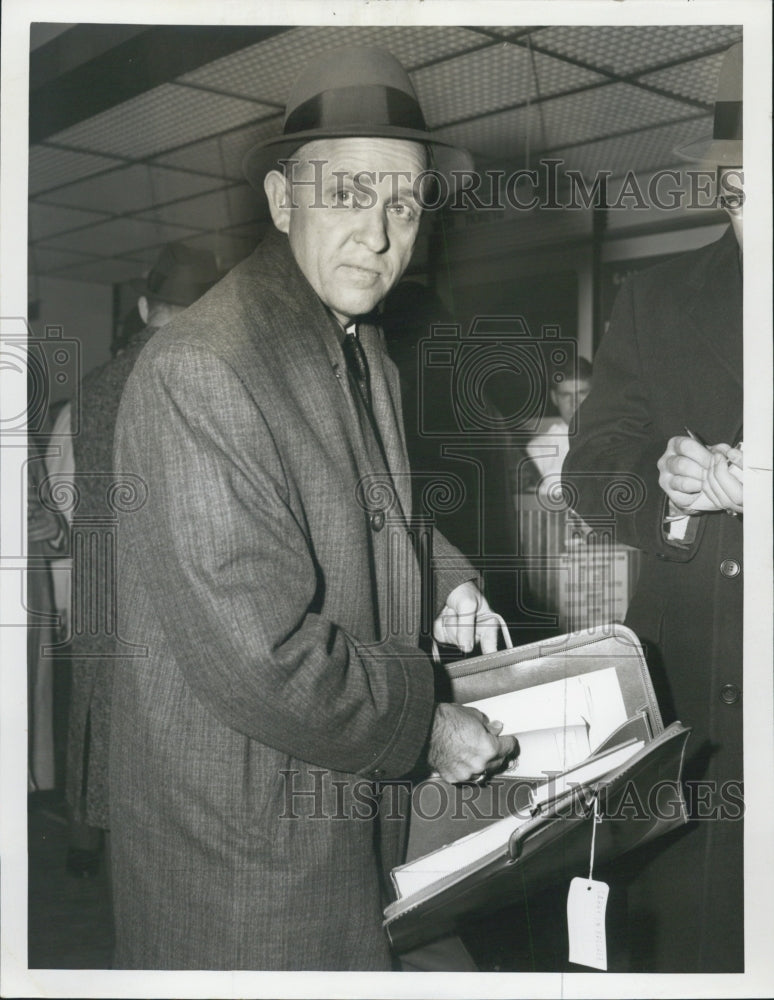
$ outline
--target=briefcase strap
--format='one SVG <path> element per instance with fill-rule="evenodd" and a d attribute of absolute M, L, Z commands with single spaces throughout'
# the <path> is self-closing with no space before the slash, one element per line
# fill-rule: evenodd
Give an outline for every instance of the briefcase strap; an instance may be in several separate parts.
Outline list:
<path fill-rule="evenodd" d="M 494 611 L 490 611 L 490 613 L 481 617 L 480 622 L 483 623 L 490 621 L 498 626 L 506 649 L 513 649 L 513 644 L 509 630 L 503 617 Z M 434 637 L 432 643 L 432 658 L 434 663 L 439 664 L 441 661 L 441 657 L 439 647 Z"/>

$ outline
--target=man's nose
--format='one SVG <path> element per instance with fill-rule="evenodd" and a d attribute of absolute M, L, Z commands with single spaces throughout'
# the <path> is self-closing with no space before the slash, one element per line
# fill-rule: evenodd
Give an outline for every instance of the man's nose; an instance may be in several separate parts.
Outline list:
<path fill-rule="evenodd" d="M 356 219 L 355 232 L 356 239 L 375 253 L 380 253 L 387 249 L 389 242 L 385 214 L 383 208 L 378 204 L 370 208 L 355 210 L 354 214 Z"/>

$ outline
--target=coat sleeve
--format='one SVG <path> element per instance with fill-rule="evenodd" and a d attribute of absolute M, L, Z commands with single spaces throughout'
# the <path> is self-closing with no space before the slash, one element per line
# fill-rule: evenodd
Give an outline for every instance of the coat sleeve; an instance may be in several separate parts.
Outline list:
<path fill-rule="evenodd" d="M 577 414 L 578 431 L 572 439 L 562 470 L 562 479 L 570 506 L 592 525 L 596 518 L 605 524 L 615 523 L 615 540 L 671 560 L 685 561 L 691 558 L 699 541 L 704 520 L 699 518 L 699 530 L 691 545 L 677 546 L 668 541 L 664 531 L 666 496 L 659 485 L 657 463 L 669 442 L 659 430 L 653 408 L 655 404 L 644 369 L 638 326 L 638 305 L 635 278 L 624 285 L 615 303 L 610 325 L 595 358 L 593 388 Z"/>
<path fill-rule="evenodd" d="M 131 376 L 122 401 L 116 433 L 115 469 L 140 474 L 149 489 L 145 506 L 125 518 L 121 528 L 141 582 L 162 625 L 166 642 L 193 693 L 224 725 L 297 758 L 345 772 L 395 778 L 407 772 L 419 757 L 428 736 L 433 707 L 432 668 L 417 650 L 391 642 L 368 647 L 319 612 L 320 573 L 301 512 L 290 503 L 285 469 L 260 409 L 230 365 L 201 348 L 179 343 L 148 351 Z"/>
<path fill-rule="evenodd" d="M 464 554 L 447 540 L 445 536 L 439 531 L 434 531 L 433 536 L 433 612 L 436 617 L 444 607 L 447 597 L 456 587 L 465 582 L 472 581 L 479 586 L 479 574 Z"/>

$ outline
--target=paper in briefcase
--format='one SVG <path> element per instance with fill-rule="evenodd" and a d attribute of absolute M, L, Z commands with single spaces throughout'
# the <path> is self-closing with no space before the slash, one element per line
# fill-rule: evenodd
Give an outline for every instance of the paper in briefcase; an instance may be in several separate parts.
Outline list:
<path fill-rule="evenodd" d="M 384 928 L 397 951 L 407 951 L 453 931 L 466 916 L 493 909 L 588 871 L 595 797 L 602 821 L 596 826 L 595 859 L 599 865 L 688 821 L 680 779 L 689 730 L 678 722 L 664 729 L 640 643 L 632 631 L 617 624 L 592 630 L 481 656 L 446 666 L 455 702 L 472 704 L 519 738 L 519 755 L 506 770 L 483 785 L 448 785 L 435 777 L 414 787 L 407 861 L 391 872 L 396 898 L 385 910 Z"/>

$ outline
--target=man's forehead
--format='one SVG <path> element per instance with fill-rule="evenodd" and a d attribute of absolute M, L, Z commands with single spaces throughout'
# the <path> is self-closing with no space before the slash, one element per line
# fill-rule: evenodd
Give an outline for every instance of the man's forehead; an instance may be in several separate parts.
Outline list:
<path fill-rule="evenodd" d="M 302 162 L 323 161 L 326 169 L 352 173 L 363 171 L 375 172 L 401 170 L 420 174 L 427 166 L 427 151 L 423 144 L 408 140 L 373 137 L 344 137 L 314 140 L 302 146 L 291 157 Z"/>

